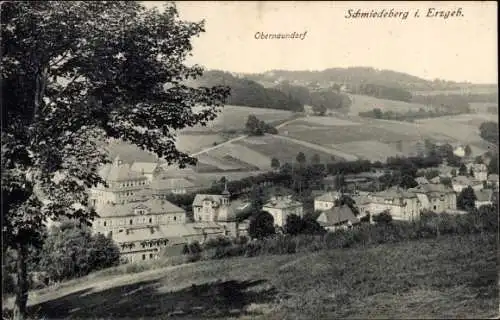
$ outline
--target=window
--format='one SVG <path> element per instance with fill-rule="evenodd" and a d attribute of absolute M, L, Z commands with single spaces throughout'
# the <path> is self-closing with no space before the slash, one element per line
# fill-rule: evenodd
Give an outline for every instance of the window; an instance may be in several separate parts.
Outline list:
<path fill-rule="evenodd" d="M 153 254 L 150 254 L 150 259 L 153 259 Z"/>
<path fill-rule="evenodd" d="M 177 217 L 175 216 L 174 216 L 173 219 L 175 222 Z"/>
<path fill-rule="evenodd" d="M 436 204 L 435 206 L 434 204 L 433 209 L 436 210 L 437 208 Z"/>
<path fill-rule="evenodd" d="M 152 223 L 152 218 L 149 218 L 149 223 Z"/>
<path fill-rule="evenodd" d="M 146 260 L 146 256 L 144 253 L 142 256 L 142 260 Z"/>
<path fill-rule="evenodd" d="M 103 224 L 104 227 L 106 227 L 106 221 L 104 221 Z"/>
<path fill-rule="evenodd" d="M 129 224 L 132 225 L 133 224 L 133 220 L 131 219 L 130 218 Z"/>

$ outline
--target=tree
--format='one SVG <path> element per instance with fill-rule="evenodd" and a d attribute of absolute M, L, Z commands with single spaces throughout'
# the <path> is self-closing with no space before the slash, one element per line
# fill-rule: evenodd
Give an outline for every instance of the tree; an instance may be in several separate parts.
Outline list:
<path fill-rule="evenodd" d="M 319 164 L 321 163 L 321 159 L 319 155 L 320 154 L 314 154 L 311 160 L 311 163 L 315 165 Z"/>
<path fill-rule="evenodd" d="M 437 170 L 428 170 L 430 171 L 426 171 L 424 175 L 427 180 L 430 180 L 438 176 L 439 176 L 440 172 Z"/>
<path fill-rule="evenodd" d="M 474 171 L 472 167 L 471 167 L 469 171 L 468 172 L 468 176 L 470 177 L 474 177 Z"/>
<path fill-rule="evenodd" d="M 413 188 L 417 186 L 418 186 L 418 184 L 414 178 L 408 175 L 404 175 L 402 178 L 400 183 L 399 186 L 405 189 Z"/>
<path fill-rule="evenodd" d="M 323 104 L 316 104 L 312 106 L 313 112 L 317 115 L 324 116 L 327 110 L 327 107 Z"/>
<path fill-rule="evenodd" d="M 255 132 L 259 127 L 260 122 L 259 121 L 257 117 L 254 115 L 252 114 L 248 116 L 247 121 L 245 125 L 246 130 L 249 132 Z"/>
<path fill-rule="evenodd" d="M 356 216 L 358 216 L 360 213 L 358 208 L 355 202 L 351 197 L 346 195 L 342 195 L 340 198 L 335 201 L 335 206 L 340 206 L 347 205 L 351 210 L 354 214 Z"/>
<path fill-rule="evenodd" d="M 292 214 L 286 217 L 286 223 L 284 227 L 286 233 L 291 235 L 295 235 L 299 234 L 303 231 L 304 227 L 304 224 L 302 218 L 294 214 Z"/>
<path fill-rule="evenodd" d="M 499 167 L 498 156 L 496 155 L 494 155 L 491 159 L 489 163 L 487 169 L 488 167 L 488 174 L 499 174 Z"/>
<path fill-rule="evenodd" d="M 278 170 L 280 167 L 280 163 L 278 159 L 273 157 L 271 160 L 271 168 L 275 169 L 273 170 Z"/>
<path fill-rule="evenodd" d="M 249 198 L 250 198 L 250 202 L 254 210 L 261 210 L 265 200 L 265 196 L 264 191 L 261 186 L 255 185 L 254 185 L 251 190 Z"/>
<path fill-rule="evenodd" d="M 90 245 L 91 254 L 90 252 L 92 270 L 98 270 L 114 266 L 118 264 L 120 260 L 120 251 L 118 247 L 112 239 L 101 234 L 96 234 L 98 235 L 93 236 Z"/>
<path fill-rule="evenodd" d="M 269 213 L 265 211 L 260 211 L 250 218 L 249 229 L 248 228 L 249 235 L 253 238 L 261 239 L 269 236 L 275 233 L 274 220 L 273 216 Z"/>
<path fill-rule="evenodd" d="M 304 153 L 303 152 L 299 152 L 297 155 L 296 160 L 299 164 L 301 166 L 303 166 L 306 162 L 306 157 Z"/>
<path fill-rule="evenodd" d="M 498 127 L 498 123 L 492 121 L 488 121 L 481 124 L 479 129 L 480 131 L 480 136 L 485 140 L 496 145 L 498 145 L 499 139 Z"/>
<path fill-rule="evenodd" d="M 83 276 L 93 271 L 116 265 L 119 263 L 119 249 L 113 241 L 103 235 L 92 236 L 90 230 L 84 226 L 80 227 L 76 224 L 62 228 L 54 228 L 50 233 L 43 247 L 40 264 L 43 270 L 47 272 L 51 280 L 58 281 Z"/>
<path fill-rule="evenodd" d="M 457 175 L 457 171 L 454 167 L 451 171 L 451 173 L 452 177 L 456 177 Z"/>
<path fill-rule="evenodd" d="M 373 111 L 374 117 L 377 119 L 381 119 L 383 115 L 383 113 L 380 108 L 374 108 Z"/>
<path fill-rule="evenodd" d="M 448 177 L 443 177 L 441 178 L 440 179 L 440 183 L 447 187 L 452 187 L 452 179 Z"/>
<path fill-rule="evenodd" d="M 457 198 L 457 207 L 460 209 L 469 211 L 475 208 L 475 202 L 477 198 L 474 191 L 472 187 L 468 186 L 468 187 L 462 190 L 459 194 Z"/>
<path fill-rule="evenodd" d="M 222 176 L 219 181 L 220 184 L 223 185 L 227 183 L 227 178 L 224 176 Z"/>
<path fill-rule="evenodd" d="M 373 215 L 372 220 L 376 223 L 384 223 L 386 224 L 392 222 L 392 216 L 389 211 L 386 210 L 377 215 Z"/>
<path fill-rule="evenodd" d="M 470 146 L 468 145 L 466 145 L 464 149 L 465 155 L 466 157 L 470 157 L 472 153 L 472 150 Z"/>
<path fill-rule="evenodd" d="M 95 214 L 87 205 L 88 188 L 104 182 L 98 174 L 99 165 L 108 161 L 102 142 L 109 138 L 120 139 L 155 153 L 169 163 L 194 164 L 196 160 L 175 147 L 175 132 L 188 126 L 203 125 L 216 118 L 230 91 L 225 86 L 189 88 L 181 81 L 198 77 L 204 70 L 198 66 L 188 66 L 183 63 L 192 48 L 191 39 L 204 31 L 203 22 L 181 22 L 174 4 L 166 4 L 163 11 L 147 10 L 139 2 L 22 2 L 10 1 L 2 3 L 2 101 L 2 209 L 3 239 L 7 246 L 17 251 L 17 286 L 14 319 L 26 318 L 27 287 L 26 266 L 27 249 L 29 245 L 40 241 L 40 234 L 46 219 L 67 216 L 89 224 Z M 205 106 L 200 112 L 192 109 L 197 105 Z"/>
<path fill-rule="evenodd" d="M 461 176 L 467 176 L 468 173 L 467 170 L 466 166 L 463 164 L 461 164 L 459 168 L 458 174 Z"/>

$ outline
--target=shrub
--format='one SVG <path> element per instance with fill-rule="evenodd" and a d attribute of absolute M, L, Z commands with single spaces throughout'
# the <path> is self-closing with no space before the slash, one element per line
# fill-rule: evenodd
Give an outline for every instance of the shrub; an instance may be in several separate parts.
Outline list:
<path fill-rule="evenodd" d="M 92 235 L 88 229 L 77 225 L 66 224 L 62 229 L 54 228 L 49 234 L 43 245 L 40 263 L 40 268 L 45 271 L 51 280 L 58 281 L 84 276 L 91 272 L 119 264 L 119 249 L 113 241 L 101 235 Z"/>

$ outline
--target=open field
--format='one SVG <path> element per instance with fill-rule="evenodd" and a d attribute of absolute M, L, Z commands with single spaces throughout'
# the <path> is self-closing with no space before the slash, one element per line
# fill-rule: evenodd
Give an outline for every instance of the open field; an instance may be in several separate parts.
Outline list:
<path fill-rule="evenodd" d="M 415 91 L 411 94 L 415 95 L 419 95 L 430 96 L 444 94 L 458 94 L 462 95 L 467 93 L 474 94 L 489 94 L 498 92 L 498 89 L 496 85 L 485 85 L 483 86 L 477 86 L 461 89 L 438 90 L 420 91 Z"/>
<path fill-rule="evenodd" d="M 417 111 L 421 108 L 425 110 L 431 109 L 425 105 L 417 103 L 409 103 L 400 101 L 381 99 L 369 96 L 361 95 L 350 94 L 349 97 L 351 98 L 352 104 L 349 110 L 349 114 L 358 115 L 359 112 L 363 112 L 370 111 L 375 108 L 378 108 L 384 111 L 402 112 L 403 113 L 409 111 Z"/>
<path fill-rule="evenodd" d="M 198 161 L 202 164 L 207 164 L 223 171 L 244 170 L 254 170 L 259 169 L 254 166 L 248 163 L 242 161 L 229 155 L 214 155 L 202 154 L 197 156 Z"/>
<path fill-rule="evenodd" d="M 267 135 L 260 137 L 251 137 L 248 143 L 248 138 L 237 143 L 253 150 L 265 156 L 269 157 L 269 165 L 272 157 L 276 157 L 281 163 L 296 161 L 296 157 L 299 152 L 303 152 L 306 156 L 308 162 L 314 154 L 318 154 L 323 161 L 330 161 L 333 154 L 305 146 L 302 144 L 283 139 L 278 136 Z M 256 143 L 257 140 L 260 143 Z"/>
<path fill-rule="evenodd" d="M 223 107 L 222 111 L 215 120 L 209 122 L 206 127 L 198 126 L 184 129 L 183 132 L 193 131 L 206 132 L 216 132 L 236 130 L 241 130 L 245 128 L 245 124 L 249 115 L 253 114 L 260 120 L 270 123 L 283 120 L 292 117 L 293 113 L 289 111 L 263 108 L 256 108 L 227 105 Z"/>
<path fill-rule="evenodd" d="M 439 117 L 441 118 L 437 118 L 421 120 L 416 121 L 420 127 L 427 131 L 445 135 L 454 138 L 458 141 L 463 143 L 467 143 L 479 141 L 483 141 L 479 134 L 479 130 L 478 126 L 465 124 L 455 120 Z"/>
<path fill-rule="evenodd" d="M 385 161 L 389 157 L 401 156 L 405 154 L 399 151 L 394 147 L 388 144 L 382 143 L 378 141 L 374 140 L 368 140 L 366 141 L 359 141 L 349 142 L 341 144 L 335 144 L 334 147 L 339 149 L 345 152 L 348 152 L 356 155 L 362 159 L 365 159 L 373 161 Z"/>
<path fill-rule="evenodd" d="M 353 249 L 328 250 L 312 253 L 205 261 L 180 266 L 160 268 L 140 273 L 112 276 L 90 277 L 62 284 L 60 288 L 30 293 L 29 305 L 38 318 L 164 318 L 171 316 L 187 319 L 227 318 L 238 319 L 314 319 L 367 318 L 488 318 L 498 315 L 497 260 L 496 238 L 494 234 L 477 235 L 443 237 L 439 240 L 433 239 Z M 9 306 L 13 302 L 4 300 L 4 306 Z"/>
<path fill-rule="evenodd" d="M 329 116 L 310 116 L 302 120 L 298 120 L 298 121 L 293 123 L 295 123 L 304 124 L 310 126 L 340 126 L 355 125 L 359 125 L 360 123 L 349 120 L 343 119 L 337 117 Z"/>
<path fill-rule="evenodd" d="M 189 154 L 197 152 L 202 150 L 205 148 L 210 147 L 214 145 L 214 143 L 219 144 L 223 142 L 229 140 L 225 136 L 218 134 L 183 134 L 177 136 L 176 145 L 180 150 Z"/>
<path fill-rule="evenodd" d="M 282 130 L 284 135 L 301 140 L 302 140 L 327 146 L 334 144 L 338 144 L 356 141 L 364 141 L 376 139 L 382 142 L 393 142 L 401 140 L 414 140 L 421 137 L 416 137 L 413 135 L 402 132 L 397 134 L 393 131 L 380 127 L 363 125 L 355 126 L 334 126 L 320 129 L 304 130 L 300 127 L 297 131 L 292 124 L 282 129 Z"/>
<path fill-rule="evenodd" d="M 251 148 L 241 144 L 237 143 L 231 143 L 221 147 L 208 152 L 208 155 L 218 159 L 222 159 L 227 156 L 237 159 L 247 164 L 248 167 L 250 165 L 258 167 L 261 170 L 270 170 L 271 157 L 254 150 L 254 146 Z"/>
<path fill-rule="evenodd" d="M 498 112 L 498 103 L 470 103 L 470 105 L 471 109 L 477 112 L 488 113 L 488 109 L 492 107 L 495 107 Z"/>

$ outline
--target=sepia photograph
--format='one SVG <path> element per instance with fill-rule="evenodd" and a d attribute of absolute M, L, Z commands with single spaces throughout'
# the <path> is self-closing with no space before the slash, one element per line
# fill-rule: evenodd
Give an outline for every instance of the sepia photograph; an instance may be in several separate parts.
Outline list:
<path fill-rule="evenodd" d="M 67 319 L 500 319 L 499 173 L 497 1 L 0 1 L 1 72 L 2 240 L 2 320 Z"/>

